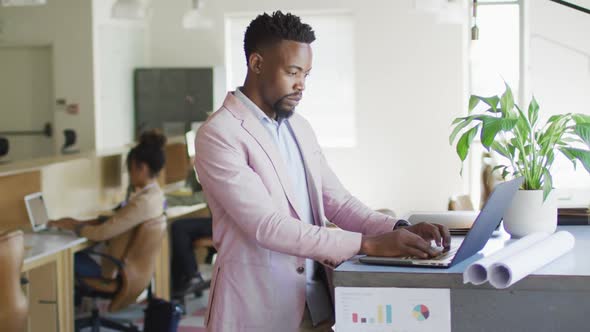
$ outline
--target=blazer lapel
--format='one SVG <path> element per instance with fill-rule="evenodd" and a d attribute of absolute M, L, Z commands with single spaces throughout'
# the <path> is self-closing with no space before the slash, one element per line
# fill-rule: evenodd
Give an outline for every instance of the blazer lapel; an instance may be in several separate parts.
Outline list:
<path fill-rule="evenodd" d="M 278 149 L 273 141 L 258 119 L 253 115 L 251 110 L 246 107 L 241 101 L 230 92 L 227 96 L 224 102 L 224 106 L 237 117 L 242 120 L 242 126 L 258 143 L 267 155 L 273 165 L 282 187 L 291 206 L 301 219 L 301 211 L 299 207 L 293 191 L 292 184 L 289 178 L 285 163 L 282 158 Z"/>
<path fill-rule="evenodd" d="M 309 137 L 313 137 L 310 132 L 308 135 L 306 132 L 306 128 L 297 114 L 288 119 L 299 148 L 304 164 L 308 189 L 314 217 L 314 221 L 317 226 L 324 226 L 323 219 L 320 214 L 319 204 L 320 202 L 320 192 L 315 180 L 320 177 L 319 170 L 308 162 L 315 152 L 313 148 L 315 145 L 310 141 Z"/>

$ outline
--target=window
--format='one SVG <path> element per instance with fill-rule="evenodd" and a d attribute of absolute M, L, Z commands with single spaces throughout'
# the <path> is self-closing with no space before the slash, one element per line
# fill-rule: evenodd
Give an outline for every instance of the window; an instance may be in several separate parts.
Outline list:
<path fill-rule="evenodd" d="M 492 1 L 478 0 L 477 23 L 480 31 L 478 40 L 473 42 L 471 52 L 471 93 L 485 96 L 500 94 L 504 91 L 503 79 L 511 86 L 516 100 L 520 93 L 519 88 L 520 79 L 527 79 L 528 92 L 533 94 L 540 104 L 540 119 L 545 122 L 551 115 L 572 112 L 590 114 L 586 102 L 590 85 L 590 54 L 587 50 L 588 40 L 585 34 L 580 34 L 579 31 L 587 31 L 588 21 L 586 16 L 563 6 L 548 1 L 544 2 L 529 1 L 526 15 L 529 28 L 528 43 L 522 46 L 519 36 L 521 1 Z M 590 177 L 579 162 L 578 169 L 574 170 L 570 162 L 558 153 L 551 169 L 558 199 L 580 200 L 579 195 L 589 196 Z M 469 165 L 470 173 L 470 190 L 476 204 L 479 198 L 480 186 L 481 148 L 475 146 L 470 155 Z M 526 77 L 520 77 L 519 61 L 521 56 L 519 50 L 523 46 L 528 48 L 527 73 Z M 520 105 L 526 109 L 531 98 L 527 96 L 526 105 Z"/>
<path fill-rule="evenodd" d="M 352 147 L 356 145 L 355 87 L 354 69 L 355 65 L 354 46 L 354 25 L 352 14 L 340 12 L 330 13 L 293 13 L 301 17 L 302 21 L 312 26 L 316 34 L 316 39 L 313 43 L 313 68 L 306 82 L 306 88 L 303 99 L 297 109 L 311 124 L 318 136 L 318 140 L 323 147 Z M 227 85 L 228 90 L 232 90 L 243 84 L 246 74 L 246 61 L 243 48 L 243 38 L 246 28 L 255 15 L 249 14 L 229 15 L 226 19 L 226 51 Z"/>
<path fill-rule="evenodd" d="M 519 6 L 518 1 L 499 1 L 487 3 L 483 1 L 478 1 L 476 22 L 479 29 L 479 40 L 471 41 L 470 72 L 471 94 L 484 96 L 499 95 L 505 90 L 504 81 L 510 85 L 515 99 L 518 103 L 520 77 L 519 68 L 520 47 L 519 28 Z M 474 144 L 470 153 L 469 160 L 470 180 L 470 191 L 475 208 L 480 205 L 482 155 L 485 150 L 478 144 Z"/>
<path fill-rule="evenodd" d="M 511 87 L 516 100 L 518 95 L 519 81 L 519 3 L 495 4 L 488 4 L 478 3 L 477 16 L 477 25 L 479 29 L 479 40 L 472 41 L 471 50 L 471 93 L 485 96 L 501 94 L 504 90 L 504 79 Z"/>

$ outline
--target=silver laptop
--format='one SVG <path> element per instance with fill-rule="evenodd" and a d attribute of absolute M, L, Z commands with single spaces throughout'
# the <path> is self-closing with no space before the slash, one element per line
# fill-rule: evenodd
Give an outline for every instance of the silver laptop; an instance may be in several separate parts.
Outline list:
<path fill-rule="evenodd" d="M 359 261 L 365 264 L 425 267 L 448 268 L 470 257 L 475 254 L 483 248 L 494 231 L 501 221 L 513 198 L 524 179 L 521 177 L 510 181 L 499 184 L 494 190 L 459 247 L 453 248 L 446 252 L 441 252 L 437 257 L 424 259 L 413 257 L 386 257 L 366 256 L 359 258 Z"/>
<path fill-rule="evenodd" d="M 41 192 L 37 192 L 32 194 L 26 195 L 24 199 L 29 219 L 31 223 L 32 229 L 35 233 L 46 229 L 49 219 L 45 203 Z"/>

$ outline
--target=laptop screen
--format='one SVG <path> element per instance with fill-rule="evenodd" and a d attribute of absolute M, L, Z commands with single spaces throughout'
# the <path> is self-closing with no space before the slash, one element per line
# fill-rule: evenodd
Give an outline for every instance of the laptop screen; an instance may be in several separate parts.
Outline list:
<path fill-rule="evenodd" d="M 37 193 L 25 197 L 25 201 L 30 221 L 34 231 L 44 228 L 49 219 L 43 197 L 41 193 Z"/>

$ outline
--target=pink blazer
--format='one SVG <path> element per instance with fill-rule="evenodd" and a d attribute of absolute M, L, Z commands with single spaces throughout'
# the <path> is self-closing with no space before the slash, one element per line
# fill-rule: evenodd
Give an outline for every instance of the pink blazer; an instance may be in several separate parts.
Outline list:
<path fill-rule="evenodd" d="M 223 105 L 199 130 L 196 139 L 196 155 L 195 166 L 213 216 L 213 239 L 218 255 L 213 273 L 206 322 L 209 331 L 279 331 L 283 332 L 298 331 L 305 305 L 306 278 L 304 271 L 304 258 L 311 258 L 332 268 L 358 253 L 362 234 L 377 234 L 393 230 L 395 220 L 385 215 L 372 211 L 347 191 L 327 164 L 313 131 L 308 122 L 295 113 L 290 120 L 306 166 L 311 203 L 316 226 L 299 222 L 299 209 L 286 167 L 277 147 L 254 114 L 232 94 L 228 93 Z M 341 229 L 324 228 L 326 219 L 339 226 Z"/>

